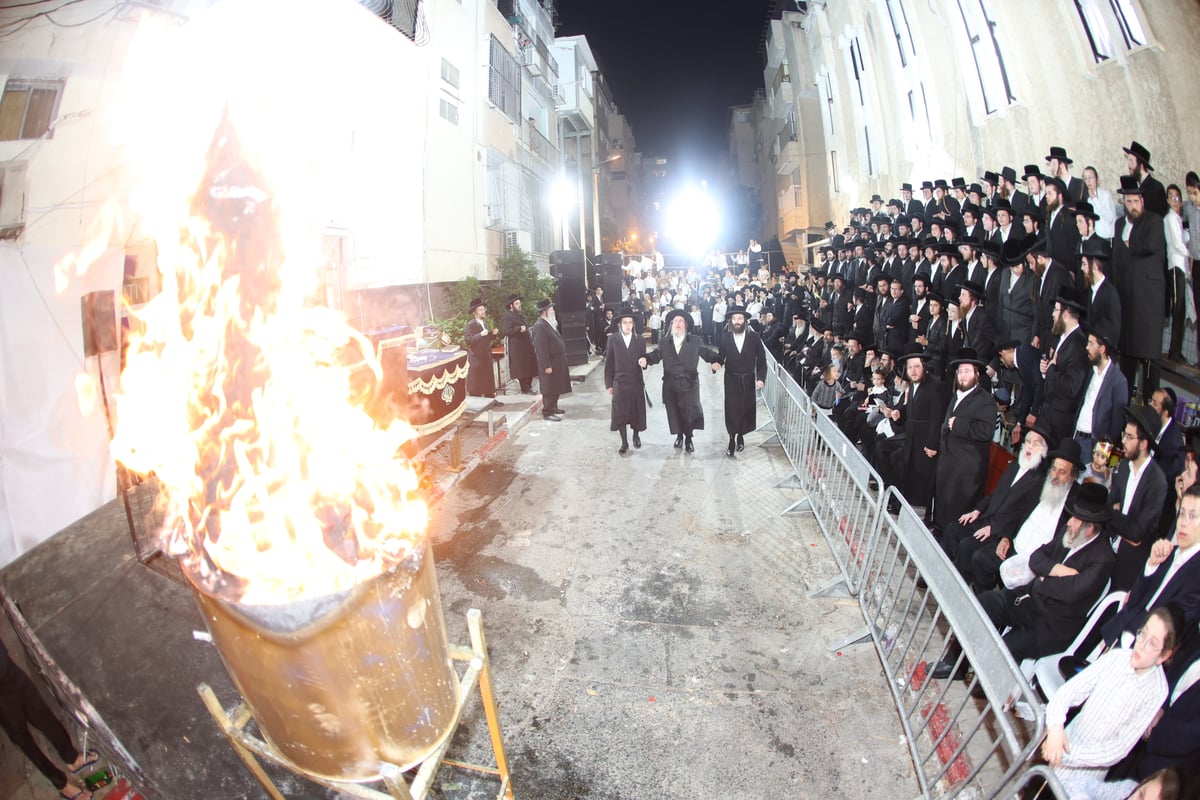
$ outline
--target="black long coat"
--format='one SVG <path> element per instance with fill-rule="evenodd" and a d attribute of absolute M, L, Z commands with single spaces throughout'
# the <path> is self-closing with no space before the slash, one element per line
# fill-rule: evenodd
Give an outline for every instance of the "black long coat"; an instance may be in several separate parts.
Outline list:
<path fill-rule="evenodd" d="M 496 388 L 492 357 L 492 338 L 490 330 L 486 326 L 486 322 L 473 318 L 465 324 L 464 337 L 468 350 L 468 361 L 467 390 L 469 394 L 479 396 L 490 396 L 495 394 Z"/>
<path fill-rule="evenodd" d="M 914 506 L 928 506 L 932 496 L 938 455 L 931 458 L 925 454 L 925 447 L 936 452 L 940 449 L 941 425 L 945 417 L 947 397 L 943 383 L 927 373 L 913 397 L 902 406 L 900 422 L 904 425 L 905 436 L 900 456 L 899 488 L 906 499 Z"/>
<path fill-rule="evenodd" d="M 556 327 L 547 321 L 545 317 L 539 317 L 531 331 L 531 337 L 538 364 L 539 386 L 543 394 L 555 397 L 572 392 L 564 341 Z M 546 373 L 547 368 L 552 368 L 551 374 Z"/>
<path fill-rule="evenodd" d="M 510 376 L 515 379 L 531 379 L 537 375 L 537 363 L 528 326 L 522 314 L 511 307 L 503 316 L 500 327 L 501 334 L 507 338 Z"/>
<path fill-rule="evenodd" d="M 637 360 L 646 356 L 645 339 L 636 333 L 631 335 L 628 348 L 619 330 L 609 337 L 605 358 L 605 387 L 612 390 L 610 430 L 617 430 L 626 425 L 639 432 L 646 430 L 646 407 L 643 371 Z"/>
<path fill-rule="evenodd" d="M 698 362 L 702 359 L 710 363 L 717 361 L 717 357 L 709 348 L 705 347 L 699 337 L 689 334 L 684 340 L 680 350 L 676 350 L 673 337 L 669 335 L 662 337 L 657 348 L 646 354 L 649 365 L 663 363 L 663 383 L 662 400 L 667 413 L 670 433 L 677 435 L 690 435 L 694 430 L 704 430 L 704 417 L 699 394 Z"/>
<path fill-rule="evenodd" d="M 1035 331 L 1036 312 L 1034 278 L 1026 267 L 1019 278 L 1015 278 L 1011 268 L 1005 268 L 1001 276 L 998 297 L 1001 335 L 1007 338 L 1016 339 L 1022 344 L 1030 344 Z M 1012 287 L 1015 280 L 1016 286 Z"/>
<path fill-rule="evenodd" d="M 1162 323 L 1164 318 L 1166 295 L 1166 245 L 1162 218 L 1146 210 L 1133 227 L 1127 245 L 1123 239 L 1124 230 L 1130 223 L 1126 216 L 1116 222 L 1113 240 L 1112 273 L 1111 278 L 1116 283 L 1121 300 L 1121 336 L 1118 350 L 1122 355 L 1140 359 L 1158 359 L 1162 353 Z"/>
<path fill-rule="evenodd" d="M 940 530 L 945 530 L 951 522 L 972 508 L 983 495 L 988 473 L 990 447 L 996 427 L 997 407 L 994 398 L 977 385 L 955 408 L 956 393 L 952 393 L 942 425 L 935 488 L 934 522 Z M 953 429 L 948 425 L 951 419 L 955 419 Z"/>
<path fill-rule="evenodd" d="M 1074 435 L 1075 423 L 1091 371 L 1086 350 L 1086 339 L 1082 327 L 1078 327 L 1058 343 L 1053 342 L 1045 343 L 1052 347 L 1057 346 L 1053 361 L 1045 374 L 1041 415 L 1049 425 L 1052 441 L 1061 441 Z"/>
<path fill-rule="evenodd" d="M 1088 327 L 1101 333 L 1107 337 L 1115 344 L 1120 341 L 1121 325 L 1121 299 L 1118 290 L 1113 281 L 1106 276 L 1100 286 L 1093 292 L 1089 290 L 1089 308 L 1087 317 Z"/>
<path fill-rule="evenodd" d="M 767 368 L 765 349 L 759 336 L 747 327 L 741 351 L 738 350 L 732 332 L 725 332 L 720 339 L 719 360 L 724 365 L 725 415 L 726 428 L 729 435 L 750 433 L 756 429 L 756 381 L 765 381 Z"/>

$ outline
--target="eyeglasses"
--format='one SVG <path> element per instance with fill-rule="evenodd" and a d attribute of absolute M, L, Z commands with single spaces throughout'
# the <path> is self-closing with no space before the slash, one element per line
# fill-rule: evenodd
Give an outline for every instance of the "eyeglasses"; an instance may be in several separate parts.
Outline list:
<path fill-rule="evenodd" d="M 1200 521 L 1200 509 L 1193 510 L 1180 510 L 1177 517 L 1181 520 L 1189 522 L 1195 522 Z"/>
<path fill-rule="evenodd" d="M 1122 441 L 1138 440 L 1139 438 L 1137 434 L 1135 433 L 1124 432 L 1122 435 Z"/>
<path fill-rule="evenodd" d="M 1163 643 L 1161 640 L 1150 638 L 1144 627 L 1138 630 L 1136 634 L 1135 644 L 1142 647 L 1142 649 L 1148 653 L 1155 653 L 1160 652 L 1163 648 Z"/>

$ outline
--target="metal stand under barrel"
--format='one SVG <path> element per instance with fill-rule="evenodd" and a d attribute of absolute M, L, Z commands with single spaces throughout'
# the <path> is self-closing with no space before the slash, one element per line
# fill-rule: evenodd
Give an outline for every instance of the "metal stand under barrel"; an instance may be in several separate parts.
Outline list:
<path fill-rule="evenodd" d="M 364 800 L 421 800 L 426 797 L 438 769 L 443 764 L 498 776 L 501 784 L 496 799 L 514 800 L 510 774 L 502 740 L 497 708 L 492 689 L 489 658 L 482 627 L 481 611 L 470 608 L 466 617 L 472 646 L 451 645 L 450 650 L 451 659 L 470 663 L 460 680 L 458 708 L 453 725 L 440 746 L 422 762 L 410 785 L 393 765 L 385 765 L 382 778 L 388 792 L 378 791 L 359 784 L 323 779 L 298 770 L 267 742 L 247 732 L 245 728 L 253 717 L 248 707 L 242 702 L 229 712 L 224 711 L 209 685 L 200 683 L 197 690 L 209 711 L 236 752 L 273 800 L 285 800 L 255 756 L 297 773 L 316 783 Z M 461 762 L 445 758 L 445 753 L 461 720 L 462 709 L 478 684 L 497 766 L 492 767 Z"/>

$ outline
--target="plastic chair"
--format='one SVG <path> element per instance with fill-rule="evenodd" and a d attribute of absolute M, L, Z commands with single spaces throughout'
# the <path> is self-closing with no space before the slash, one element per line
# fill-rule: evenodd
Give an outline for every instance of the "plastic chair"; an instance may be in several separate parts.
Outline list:
<path fill-rule="evenodd" d="M 1114 591 L 1102 597 L 1092 609 L 1086 622 L 1067 650 L 1060 653 L 1040 658 L 1032 663 L 1030 672 L 1026 672 L 1032 659 L 1026 659 L 1021 666 L 1022 672 L 1028 677 L 1032 674 L 1043 697 L 1048 702 L 1065 682 L 1058 666 L 1059 660 L 1066 655 L 1074 655 L 1079 648 L 1084 646 L 1093 630 L 1106 619 L 1108 610 L 1118 608 L 1128 595 L 1126 591 Z M 1101 638 L 1086 655 L 1088 663 L 1096 659 L 1105 645 Z"/>

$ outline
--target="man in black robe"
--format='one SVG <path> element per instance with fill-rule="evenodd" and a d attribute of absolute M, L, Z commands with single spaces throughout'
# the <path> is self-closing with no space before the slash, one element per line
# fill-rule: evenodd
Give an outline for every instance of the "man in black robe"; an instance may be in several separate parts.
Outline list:
<path fill-rule="evenodd" d="M 954 388 L 942 427 L 934 493 L 934 524 L 938 531 L 945 531 L 951 523 L 970 510 L 983 496 L 988 473 L 990 448 L 995 432 L 998 412 L 995 399 L 979 384 L 986 365 L 971 348 L 963 347 L 949 366 Z"/>
<path fill-rule="evenodd" d="M 646 397 L 642 371 L 647 364 L 645 339 L 634 331 L 634 314 L 631 308 L 623 307 L 615 316 L 616 331 L 608 339 L 605 361 L 605 386 L 612 399 L 610 430 L 619 431 L 622 443 L 617 453 L 623 455 L 628 452 L 627 426 L 633 429 L 632 441 L 635 448 L 641 448 L 640 432 L 646 430 Z"/>
<path fill-rule="evenodd" d="M 691 319 L 683 310 L 675 309 L 668 314 L 665 321 L 667 332 L 660 341 L 658 347 L 644 356 L 649 365 L 663 362 L 663 385 L 662 400 L 667 413 L 670 432 L 675 434 L 674 448 L 685 447 L 687 453 L 694 453 L 693 432 L 704 429 L 704 416 L 700 400 L 698 364 L 700 358 L 711 363 L 717 360 L 717 356 L 703 344 L 700 338 L 689 333 Z"/>
<path fill-rule="evenodd" d="M 532 381 L 537 373 L 537 365 L 530 334 L 521 310 L 522 299 L 517 295 L 513 294 L 508 297 L 507 309 L 501 321 L 500 332 L 506 337 L 508 354 L 510 376 L 519 381 L 522 393 L 532 394 Z"/>
<path fill-rule="evenodd" d="M 471 320 L 466 323 L 464 330 L 464 338 L 468 351 L 468 364 L 467 387 L 468 394 L 473 396 L 494 397 L 496 390 L 492 361 L 492 339 L 500 334 L 498 329 L 488 329 L 486 319 L 486 307 L 482 300 L 477 298 L 470 303 Z"/>
<path fill-rule="evenodd" d="M 904 371 L 908 385 L 902 404 L 889 415 L 894 425 L 902 426 L 905 433 L 896 462 L 879 454 L 880 473 L 887 483 L 897 485 L 912 507 L 924 507 L 926 518 L 930 516 L 942 421 L 944 421 L 947 395 L 942 383 L 927 370 L 927 363 L 934 358 L 915 342 L 910 342 L 898 360 L 898 367 Z"/>
<path fill-rule="evenodd" d="M 724 378 L 726 430 L 729 435 L 727 454 L 732 457 L 735 451 L 744 451 L 744 434 L 756 430 L 756 389 L 764 388 L 766 375 L 766 353 L 761 338 L 746 325 L 747 313 L 744 308 L 734 307 L 727 312 L 731 330 L 725 332 L 720 339 L 718 360 L 711 366 L 715 373 L 723 364 L 726 369 Z"/>
<path fill-rule="evenodd" d="M 552 300 L 539 300 L 537 307 L 539 317 L 531 331 L 532 342 L 538 365 L 539 385 L 543 400 L 542 416 L 548 421 L 559 422 L 564 411 L 558 407 L 559 396 L 572 392 L 564 342 L 558 328 Z"/>

